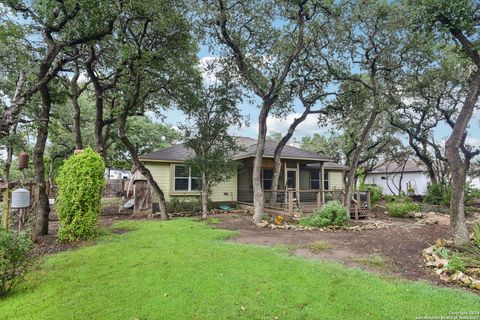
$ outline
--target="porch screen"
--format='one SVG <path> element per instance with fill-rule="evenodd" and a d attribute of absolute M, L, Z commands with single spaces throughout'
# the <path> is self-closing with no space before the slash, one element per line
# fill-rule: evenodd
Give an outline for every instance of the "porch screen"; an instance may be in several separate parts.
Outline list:
<path fill-rule="evenodd" d="M 174 191 L 192 191 L 199 190 L 200 186 L 199 183 L 199 179 L 191 176 L 191 169 L 185 166 L 181 165 L 174 165 Z"/>
<path fill-rule="evenodd" d="M 316 189 L 320 189 L 320 175 L 319 171 L 311 171 L 310 174 L 310 188 L 315 190 Z"/>

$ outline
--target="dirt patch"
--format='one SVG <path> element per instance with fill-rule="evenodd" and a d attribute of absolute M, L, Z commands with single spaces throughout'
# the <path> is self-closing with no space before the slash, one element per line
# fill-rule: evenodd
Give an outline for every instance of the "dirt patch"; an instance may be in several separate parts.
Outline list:
<path fill-rule="evenodd" d="M 58 230 L 58 221 L 50 221 L 49 226 L 49 231 L 48 235 L 38 237 L 37 244 L 34 250 L 34 254 L 41 256 L 43 255 L 52 254 L 64 251 L 72 250 L 86 246 L 95 243 L 92 241 L 79 241 L 75 242 L 67 243 L 58 242 L 56 237 Z M 123 220 L 128 220 L 137 219 L 139 218 L 134 218 L 128 215 L 110 215 L 106 216 L 102 216 L 99 218 L 99 222 L 102 227 L 110 229 L 113 233 L 120 234 L 130 231 L 132 229 L 122 228 L 112 228 L 112 226 L 115 222 Z"/>
<path fill-rule="evenodd" d="M 374 223 L 376 218 L 384 217 L 381 221 L 388 223 L 388 228 L 358 231 L 335 230 L 331 231 L 300 231 L 260 228 L 250 222 L 250 215 L 237 216 L 233 217 L 227 214 L 215 216 L 221 221 L 215 227 L 237 231 L 241 234 L 230 241 L 266 245 L 287 245 L 293 248 L 292 254 L 313 259 L 323 259 L 337 261 L 349 266 L 361 267 L 368 270 L 376 270 L 375 266 L 367 266 L 360 262 L 371 257 L 379 256 L 385 260 L 385 268 L 381 267 L 382 271 L 388 270 L 389 274 L 413 280 L 421 279 L 444 285 L 430 270 L 426 268 L 421 254 L 422 250 L 440 238 L 449 238 L 451 234 L 448 219 L 441 219 L 440 223 L 433 225 L 424 225 L 418 224 L 412 219 L 399 219 L 385 218 L 382 211 L 372 213 L 372 219 L 353 223 L 357 224 Z M 308 249 L 309 245 L 319 241 L 323 241 L 329 244 L 329 248 L 316 252 Z"/>

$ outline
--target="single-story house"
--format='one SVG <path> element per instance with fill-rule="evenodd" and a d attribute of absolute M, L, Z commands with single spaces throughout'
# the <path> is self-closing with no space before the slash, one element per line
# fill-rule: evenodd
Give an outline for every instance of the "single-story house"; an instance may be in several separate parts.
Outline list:
<path fill-rule="evenodd" d="M 380 164 L 377 168 L 367 174 L 365 178 L 365 183 L 374 184 L 382 188 L 382 193 L 385 195 L 398 195 L 400 190 L 405 193 L 410 192 L 415 195 L 425 195 L 430 181 L 425 165 L 421 161 L 414 159 L 409 159 L 404 166 L 404 163 L 389 162 Z M 467 177 L 467 182 L 474 188 L 480 188 L 480 178 L 476 177 Z"/>
<path fill-rule="evenodd" d="M 344 186 L 344 175 L 347 167 L 333 162 L 329 156 L 286 145 L 281 154 L 282 168 L 279 183 L 280 204 L 284 203 L 286 191 L 295 191 L 295 199 L 312 200 L 316 203 L 318 191 L 324 193 L 342 190 Z M 142 155 L 140 159 L 149 170 L 165 194 L 165 199 L 169 201 L 175 198 L 180 199 L 190 199 L 199 195 L 199 178 L 192 176 L 191 170 L 183 164 L 194 152 L 183 144 L 177 144 L 157 151 Z M 230 179 L 213 187 L 209 199 L 214 203 L 253 203 L 252 173 L 257 141 L 246 137 L 237 137 L 238 143 L 243 146 L 243 150 L 235 155 L 234 159 L 240 162 L 238 172 Z M 271 192 L 271 188 L 274 164 L 273 159 L 277 142 L 271 141 L 266 141 L 261 174 L 263 187 L 267 201 Z M 324 195 L 322 202 L 326 199 Z"/>
<path fill-rule="evenodd" d="M 430 182 L 426 168 L 421 162 L 410 158 L 406 163 L 399 163 L 393 162 L 383 163 L 365 176 L 365 183 L 374 184 L 380 187 L 384 195 L 399 195 L 400 189 L 404 194 L 409 192 L 416 195 L 424 195 L 427 191 L 427 187 Z"/>

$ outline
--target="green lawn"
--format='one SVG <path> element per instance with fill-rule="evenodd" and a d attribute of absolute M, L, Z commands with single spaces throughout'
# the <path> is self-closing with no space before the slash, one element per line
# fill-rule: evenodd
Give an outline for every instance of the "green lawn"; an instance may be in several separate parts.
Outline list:
<path fill-rule="evenodd" d="M 360 270 L 345 268 L 338 264 L 311 261 L 289 256 L 287 248 L 271 248 L 230 243 L 223 240 L 234 233 L 227 231 L 215 230 L 205 224 L 186 219 L 164 222 L 151 221 L 123 222 L 117 225 L 136 229 L 124 234 L 107 236 L 94 246 L 49 257 L 38 271 L 32 274 L 26 285 L 17 289 L 11 296 L 0 302 L 0 318 L 7 319 L 274 319 L 373 319 L 413 319 L 417 316 L 446 316 L 452 311 L 480 311 L 480 297 L 465 292 L 434 287 L 426 284 L 384 279 Z"/>

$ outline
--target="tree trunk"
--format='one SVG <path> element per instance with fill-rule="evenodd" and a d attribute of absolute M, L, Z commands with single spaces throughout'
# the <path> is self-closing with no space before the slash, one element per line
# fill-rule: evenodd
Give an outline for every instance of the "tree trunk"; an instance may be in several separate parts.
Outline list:
<path fill-rule="evenodd" d="M 372 128 L 379 113 L 377 110 L 376 110 L 371 113 L 369 118 L 362 131 L 361 135 L 357 144 L 356 145 L 350 164 L 346 182 L 345 186 L 346 192 L 344 201 L 344 205 L 350 210 L 351 204 L 351 200 L 356 173 L 356 171 L 360 157 L 362 151 L 369 134 Z"/>
<path fill-rule="evenodd" d="M 400 174 L 399 183 L 399 196 L 401 196 L 402 192 L 402 184 L 404 175 L 404 171 L 408 160 L 408 156 L 404 163 L 401 170 Z M 406 190 L 407 192 L 409 191 L 407 190 Z"/>
<path fill-rule="evenodd" d="M 85 64 L 85 68 L 89 77 L 92 82 L 94 88 L 95 102 L 95 113 L 94 134 L 95 150 L 105 159 L 106 157 L 105 142 L 103 134 L 104 120 L 104 89 L 100 81 L 95 72 L 93 65 L 96 59 L 95 49 L 92 46 L 90 49 L 90 56 Z"/>
<path fill-rule="evenodd" d="M 294 132 L 297 126 L 305 120 L 308 115 L 310 111 L 310 107 L 308 105 L 303 113 L 300 117 L 295 119 L 289 127 L 287 134 L 279 141 L 274 152 L 274 170 L 272 180 L 272 192 L 270 200 L 270 204 L 272 207 L 276 206 L 277 197 L 277 193 L 281 168 L 281 153 L 283 149 L 293 135 Z"/>
<path fill-rule="evenodd" d="M 450 220 L 453 231 L 455 245 L 461 245 L 467 243 L 469 239 L 465 216 L 465 187 L 466 179 L 469 163 L 469 159 L 463 160 L 461 154 L 461 146 L 463 145 L 467 129 L 476 104 L 480 89 L 480 70 L 477 70 L 472 81 L 470 82 L 467 96 L 453 128 L 452 132 L 445 145 L 445 151 L 446 157 L 451 168 L 452 186 L 452 194 L 450 204 Z"/>
<path fill-rule="evenodd" d="M 267 128 L 266 121 L 271 105 L 271 104 L 264 103 L 260 112 L 259 117 L 259 129 L 257 145 L 255 156 L 253 163 L 253 167 L 252 182 L 253 186 L 254 206 L 254 212 L 253 219 L 255 223 L 261 223 L 263 213 L 264 209 L 264 194 L 262 186 L 261 175 L 263 155 L 265 146 L 265 141 L 267 132 Z"/>
<path fill-rule="evenodd" d="M 48 135 L 48 131 L 51 103 L 51 99 L 48 85 L 45 85 L 40 91 L 42 98 L 42 108 L 40 112 L 37 131 L 37 136 L 33 156 L 34 176 L 34 180 L 38 188 L 36 210 L 36 222 L 34 228 L 34 238 L 40 235 L 48 235 L 48 228 L 50 208 L 45 178 L 44 155 Z"/>
<path fill-rule="evenodd" d="M 201 197 L 202 215 L 202 219 L 207 219 L 208 211 L 208 202 L 209 186 L 205 173 L 202 173 L 202 184 Z"/>
<path fill-rule="evenodd" d="M 74 75 L 70 82 L 70 97 L 72 105 L 73 117 L 73 126 L 75 141 L 76 149 L 78 150 L 83 149 L 83 146 L 81 132 L 81 114 L 80 107 L 78 101 L 80 94 L 78 87 L 78 81 L 80 74 L 79 68 L 76 64 L 74 67 Z"/>
<path fill-rule="evenodd" d="M 125 128 L 126 128 L 127 113 L 123 112 L 119 117 L 119 121 L 118 136 L 129 152 L 132 158 L 133 164 L 137 169 L 147 180 L 150 185 L 154 190 L 159 200 L 159 204 L 160 214 L 162 220 L 168 220 L 167 210 L 166 205 L 165 197 L 163 192 L 154 179 L 151 173 L 143 164 L 139 159 L 138 154 L 136 148 L 130 140 L 126 134 Z"/>
<path fill-rule="evenodd" d="M 414 143 L 413 138 L 409 133 L 409 143 L 410 147 L 414 150 L 415 155 L 421 160 L 426 167 L 427 171 L 430 181 L 431 184 L 437 184 L 438 182 L 437 176 L 435 172 L 433 161 L 419 149 L 419 147 Z"/>

